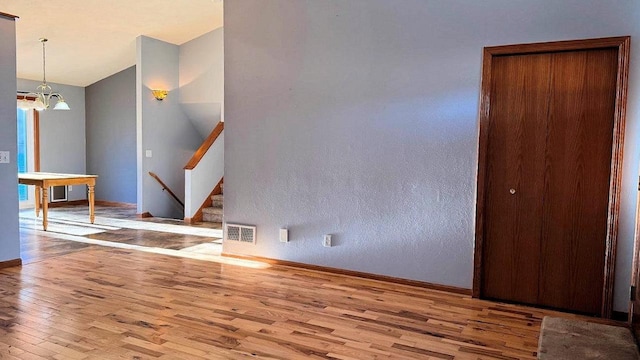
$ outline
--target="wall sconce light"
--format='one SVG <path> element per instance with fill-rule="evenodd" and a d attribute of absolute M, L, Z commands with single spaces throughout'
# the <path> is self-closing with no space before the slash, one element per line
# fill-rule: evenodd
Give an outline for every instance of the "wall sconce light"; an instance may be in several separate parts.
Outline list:
<path fill-rule="evenodd" d="M 168 91 L 167 90 L 163 90 L 155 89 L 156 90 L 152 90 L 153 96 L 154 96 L 156 100 L 162 101 L 163 100 L 167 97 L 168 93 Z"/>

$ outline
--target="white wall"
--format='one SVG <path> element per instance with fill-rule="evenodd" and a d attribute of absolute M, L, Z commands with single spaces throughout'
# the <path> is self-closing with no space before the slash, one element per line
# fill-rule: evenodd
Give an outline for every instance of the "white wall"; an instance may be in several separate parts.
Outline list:
<path fill-rule="evenodd" d="M 185 170 L 185 211 L 184 215 L 185 219 L 192 218 L 200 208 L 224 174 L 224 131 L 223 131 L 201 159 L 195 168 L 191 170 Z"/>
<path fill-rule="evenodd" d="M 179 46 L 179 71 L 180 103 L 184 111 L 204 140 L 208 136 L 222 117 L 221 111 L 224 98 L 224 74 L 223 29 L 219 28 Z"/>
<path fill-rule="evenodd" d="M 367 272 L 467 288 L 472 285 L 478 130 L 478 107 L 482 50 L 484 46 L 624 35 L 640 37 L 640 3 L 636 0 L 605 1 L 595 0 L 349 0 L 269 0 L 238 0 L 225 3 L 225 221 L 257 225 L 257 245 L 224 243 L 224 252 L 255 255 Z M 632 252 L 638 167 L 639 107 L 640 47 L 632 45 L 632 52 L 614 310 L 626 311 Z M 289 227 L 291 243 L 278 243 L 279 227 Z M 323 248 L 321 244 L 322 234 L 334 234 L 334 248 Z"/>
<path fill-rule="evenodd" d="M 86 174 L 86 145 L 85 122 L 85 87 L 48 83 L 52 87 L 53 91 L 61 93 L 70 107 L 70 111 L 54 110 L 50 109 L 40 112 L 40 151 L 41 171 L 48 172 L 79 174 Z M 68 201 L 87 199 L 87 191 L 85 185 L 72 186 L 72 191 L 68 193 Z M 18 91 L 36 91 L 37 86 L 41 84 L 41 81 L 18 79 L 17 86 Z M 100 187 L 100 179 L 97 179 L 96 188 Z"/>
<path fill-rule="evenodd" d="M 155 217 L 183 218 L 183 208 L 169 196 L 155 180 L 148 175 L 148 171 L 155 172 L 184 202 L 184 173 L 183 168 L 199 146 L 202 140 L 198 133 L 182 111 L 179 104 L 179 47 L 175 45 L 140 35 L 137 39 L 136 94 L 137 178 L 137 213 L 149 212 Z M 169 95 L 164 101 L 158 101 L 152 96 L 151 89 L 169 89 Z M 146 150 L 152 150 L 152 158 L 145 157 Z"/>
<path fill-rule="evenodd" d="M 10 151 L 10 164 L 0 164 L 0 261 L 6 261 L 20 258 L 20 241 L 19 237 L 17 179 L 17 165 L 16 161 L 17 149 L 16 78 L 16 36 L 14 19 L 5 17 L 0 15 L 0 124 L 2 131 L 0 131 L 0 151 Z"/>

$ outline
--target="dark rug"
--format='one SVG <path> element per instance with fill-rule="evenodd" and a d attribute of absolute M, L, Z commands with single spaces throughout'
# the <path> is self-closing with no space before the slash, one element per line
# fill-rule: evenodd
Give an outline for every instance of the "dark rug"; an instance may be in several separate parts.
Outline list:
<path fill-rule="evenodd" d="M 583 321 L 549 317 L 544 317 L 542 324 L 538 350 L 538 359 L 545 360 L 585 360 L 592 359 L 639 360 L 640 356 L 633 336 L 628 328 L 592 323 Z"/>

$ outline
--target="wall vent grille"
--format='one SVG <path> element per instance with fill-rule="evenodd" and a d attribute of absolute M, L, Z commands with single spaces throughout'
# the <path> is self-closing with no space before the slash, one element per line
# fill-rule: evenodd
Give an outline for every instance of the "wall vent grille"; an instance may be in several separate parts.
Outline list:
<path fill-rule="evenodd" d="M 224 234 L 224 241 L 237 241 L 239 242 L 255 244 L 256 238 L 256 227 L 252 226 L 233 224 L 226 224 Z"/>
<path fill-rule="evenodd" d="M 59 186 L 51 186 L 49 192 L 49 196 L 50 202 L 59 202 L 68 201 L 67 186 L 65 185 L 61 185 Z"/>

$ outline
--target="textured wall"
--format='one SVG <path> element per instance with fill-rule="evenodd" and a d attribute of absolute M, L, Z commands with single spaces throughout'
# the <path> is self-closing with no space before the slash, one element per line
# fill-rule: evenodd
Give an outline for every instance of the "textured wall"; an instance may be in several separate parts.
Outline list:
<path fill-rule="evenodd" d="M 139 213 L 148 212 L 157 217 L 184 218 L 183 208 L 173 199 L 162 188 L 153 178 L 148 175 L 149 171 L 156 173 L 180 199 L 184 201 L 184 166 L 201 143 L 201 138 L 181 109 L 179 103 L 179 46 L 140 35 L 137 39 L 136 89 L 136 113 L 137 175 L 137 209 Z M 150 89 L 165 89 L 171 91 L 164 101 L 155 100 Z M 146 150 L 152 150 L 152 157 L 148 159 L 145 155 Z"/>
<path fill-rule="evenodd" d="M 16 157 L 17 151 L 16 77 L 16 43 L 15 20 L 0 16 L 0 125 L 2 129 L 0 133 L 0 151 L 10 151 L 10 164 L 0 164 L 0 262 L 20 258 L 20 246 L 18 218 L 17 169 Z"/>
<path fill-rule="evenodd" d="M 86 174 L 86 145 L 85 122 L 85 87 L 49 83 L 53 90 L 62 94 L 72 110 L 66 111 L 56 111 L 51 109 L 40 112 L 40 151 L 41 171 L 46 172 L 81 174 Z M 68 192 L 68 200 L 82 200 L 87 198 L 86 185 L 72 186 L 72 191 Z M 19 91 L 35 91 L 41 81 L 18 79 L 17 86 Z M 100 186 L 98 181 L 96 186 Z"/>
<path fill-rule="evenodd" d="M 224 98 L 224 74 L 223 29 L 219 28 L 181 45 L 179 49 L 179 68 L 180 102 L 181 106 L 200 134 L 203 139 L 209 135 L 215 126 L 221 119 L 221 108 Z"/>
<path fill-rule="evenodd" d="M 86 111 L 87 173 L 99 175 L 95 193 L 96 199 L 100 200 L 130 203 L 136 203 L 136 71 L 134 66 L 88 86 L 85 90 L 86 100 Z"/>
<path fill-rule="evenodd" d="M 478 130 L 478 105 L 483 46 L 623 35 L 640 36 L 640 2 L 634 0 L 607 2 L 596 0 L 452 0 L 448 1 L 428 0 L 297 0 L 238 0 L 225 3 L 225 222 L 257 224 L 257 245 L 224 243 L 224 252 L 264 256 L 469 288 L 472 284 Z M 626 310 L 635 214 L 635 191 L 638 169 L 638 64 L 634 59 L 631 67 L 619 245 L 615 294 L 616 310 Z M 290 244 L 278 243 L 279 227 L 290 228 Z M 334 234 L 334 248 L 322 248 L 322 234 Z M 640 54 L 632 45 L 633 59 Z"/>

